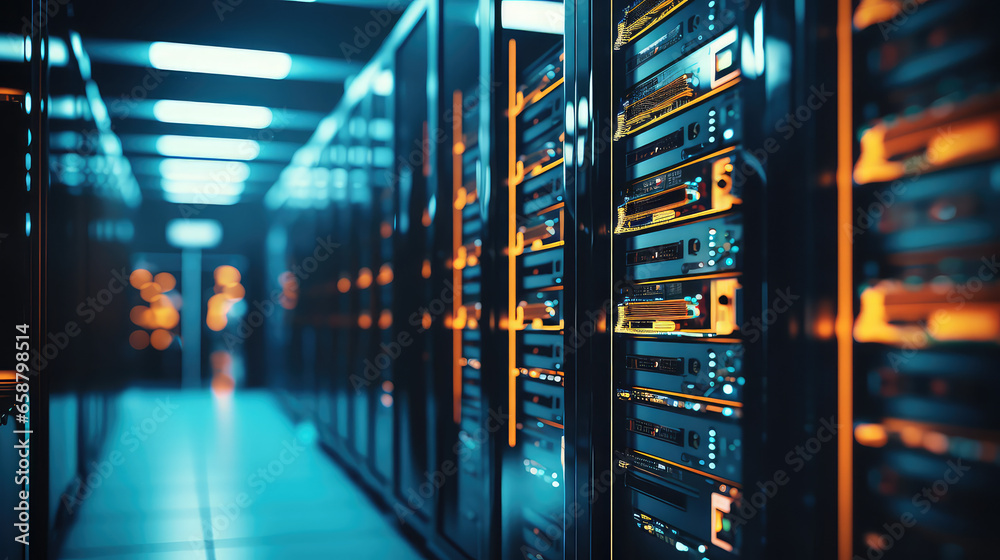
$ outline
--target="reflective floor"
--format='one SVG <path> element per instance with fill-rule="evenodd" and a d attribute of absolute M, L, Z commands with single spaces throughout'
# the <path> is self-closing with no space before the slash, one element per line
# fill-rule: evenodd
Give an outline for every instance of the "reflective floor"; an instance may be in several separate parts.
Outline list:
<path fill-rule="evenodd" d="M 130 391 L 120 398 L 113 436 L 100 456 L 105 458 L 90 478 L 90 494 L 79 503 L 77 516 L 62 551 L 61 558 L 240 559 L 422 558 L 395 528 L 390 514 L 378 510 L 337 465 L 315 445 L 315 429 L 310 425 L 294 426 L 270 394 L 245 392 L 220 399 L 201 392 Z"/>

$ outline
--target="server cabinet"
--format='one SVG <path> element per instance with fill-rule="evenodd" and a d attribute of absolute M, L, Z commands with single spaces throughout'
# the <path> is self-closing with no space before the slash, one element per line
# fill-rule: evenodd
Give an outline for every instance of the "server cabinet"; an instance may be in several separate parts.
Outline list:
<path fill-rule="evenodd" d="M 997 387 L 995 367 L 1000 339 L 1000 302 L 997 298 L 996 265 L 1000 219 L 996 185 L 1000 122 L 996 60 L 998 43 L 992 24 L 998 12 L 991 2 L 894 3 L 880 11 L 874 2 L 841 2 L 841 22 L 852 31 L 839 37 L 852 65 L 845 91 L 854 100 L 843 113 L 842 150 L 846 158 L 841 196 L 851 205 L 851 216 L 841 215 L 842 231 L 852 239 L 853 257 L 841 267 L 856 315 L 844 370 L 842 405 L 852 416 L 853 431 L 847 463 L 841 465 L 842 558 L 985 558 L 994 555 L 989 531 L 997 519 L 991 505 L 996 499 L 998 416 L 988 397 Z"/>
<path fill-rule="evenodd" d="M 489 153 L 482 148 L 488 145 L 489 127 L 493 117 L 489 64 L 483 64 L 483 41 L 491 36 L 490 25 L 477 25 L 488 3 L 475 0 L 444 3 L 441 12 L 441 50 L 438 137 L 445 140 L 438 145 L 438 194 L 442 240 L 446 248 L 444 267 L 450 299 L 443 324 L 449 337 L 448 352 L 439 369 L 440 466 L 446 480 L 441 488 L 440 527 L 442 537 L 471 559 L 489 557 L 495 524 L 492 503 L 497 474 L 492 465 L 494 437 L 503 430 L 502 411 L 492 390 L 498 370 L 490 366 L 496 332 L 493 326 L 494 276 L 497 252 L 489 232 Z"/>
<path fill-rule="evenodd" d="M 507 433 L 498 437 L 501 450 L 501 558 L 560 558 L 564 553 L 564 470 L 565 378 L 572 373 L 565 369 L 565 253 L 573 249 L 566 244 L 565 226 L 566 196 L 564 176 L 564 78 L 565 53 L 560 19 L 555 34 L 510 29 L 498 30 L 500 42 L 497 67 L 505 74 L 506 109 L 497 123 L 498 137 L 506 139 L 504 176 L 498 181 L 497 214 L 502 217 L 503 244 L 506 309 L 500 308 L 500 332 L 505 331 L 506 397 Z"/>
<path fill-rule="evenodd" d="M 764 7 L 758 3 L 717 1 L 613 3 L 616 26 L 605 48 L 612 52 L 611 87 L 614 117 L 610 158 L 614 240 L 611 254 L 613 313 L 612 365 L 610 375 L 612 459 L 615 472 L 611 498 L 612 555 L 690 558 L 753 557 L 761 552 L 764 515 L 749 515 L 746 506 L 758 475 L 764 435 L 763 393 L 769 372 L 765 365 L 764 332 L 754 333 L 750 318 L 761 317 L 768 297 L 763 198 L 768 186 L 765 163 L 752 154 L 762 140 L 769 98 L 764 87 Z"/>

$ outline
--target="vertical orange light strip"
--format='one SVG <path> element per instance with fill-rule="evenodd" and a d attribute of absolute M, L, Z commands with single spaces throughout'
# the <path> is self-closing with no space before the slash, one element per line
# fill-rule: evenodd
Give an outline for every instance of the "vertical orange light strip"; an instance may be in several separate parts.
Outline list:
<path fill-rule="evenodd" d="M 852 0 L 839 0 L 837 29 L 838 55 L 838 102 L 837 219 L 839 232 L 838 243 L 838 307 L 836 325 L 838 352 L 838 477 L 838 559 L 850 560 L 852 556 L 853 478 L 853 345 L 852 333 L 853 313 L 852 195 L 853 129 L 852 102 Z"/>
<path fill-rule="evenodd" d="M 516 445 L 516 348 L 516 326 L 514 321 L 516 312 L 516 255 L 513 249 L 516 244 L 516 200 L 517 178 L 516 131 L 517 103 L 516 42 L 512 38 L 509 43 L 508 98 L 508 249 L 508 304 L 507 319 L 508 341 L 508 401 L 510 420 L 508 427 L 508 443 L 511 448 Z"/>
<path fill-rule="evenodd" d="M 452 210 L 453 216 L 452 257 L 453 293 L 452 335 L 453 339 L 453 416 L 456 423 L 461 422 L 462 372 L 461 358 L 462 354 L 462 333 L 464 326 L 458 323 L 459 311 L 463 304 L 462 293 L 462 269 L 457 266 L 459 249 L 462 244 L 462 204 L 458 203 L 459 191 L 462 186 L 462 148 L 464 144 L 462 136 L 462 91 L 456 90 L 453 95 L 453 168 L 452 172 L 453 184 Z"/>

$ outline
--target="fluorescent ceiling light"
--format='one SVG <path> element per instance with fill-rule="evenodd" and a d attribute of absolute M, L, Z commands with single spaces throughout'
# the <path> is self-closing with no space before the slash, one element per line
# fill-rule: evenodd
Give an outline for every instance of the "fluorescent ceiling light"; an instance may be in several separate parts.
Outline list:
<path fill-rule="evenodd" d="M 291 70 L 291 57 L 286 53 L 222 47 L 163 42 L 153 42 L 149 48 L 149 61 L 153 67 L 164 70 L 227 75 L 273 79 L 285 79 Z"/>
<path fill-rule="evenodd" d="M 24 62 L 28 55 L 31 43 L 22 36 L 16 34 L 9 33 L 0 35 L 0 61 L 15 62 Z"/>
<path fill-rule="evenodd" d="M 502 27 L 506 29 L 527 31 L 563 35 L 565 24 L 565 17 L 564 6 L 562 2 L 539 0 L 503 0 L 501 4 L 501 17 Z"/>
<path fill-rule="evenodd" d="M 175 219 L 167 223 L 166 230 L 167 241 L 173 246 L 183 248 L 210 248 L 218 245 L 222 238 L 223 230 L 221 223 L 216 220 L 195 219 Z"/>
<path fill-rule="evenodd" d="M 201 195 L 207 198 L 240 196 L 244 191 L 245 187 L 245 183 L 219 183 L 208 181 L 186 181 L 164 180 L 161 184 L 163 192 L 180 195 Z"/>
<path fill-rule="evenodd" d="M 49 37 L 49 62 L 51 66 L 58 66 L 56 67 L 66 66 L 68 62 L 68 49 L 65 41 L 58 37 Z"/>
<path fill-rule="evenodd" d="M 155 118 L 162 122 L 188 124 L 262 129 L 268 127 L 272 121 L 272 114 L 270 109 L 264 107 L 187 101 L 167 100 L 160 100 L 155 102 L 153 109 Z"/>
<path fill-rule="evenodd" d="M 202 205 L 234 205 L 240 201 L 240 196 L 224 196 L 220 195 L 208 196 L 200 194 L 182 193 L 164 193 L 164 200 L 171 203 L 179 204 Z"/>
<path fill-rule="evenodd" d="M 161 155 L 171 157 L 241 160 L 248 161 L 253 160 L 259 156 L 260 146 L 256 141 L 248 139 L 237 139 L 206 137 L 170 135 L 164 135 L 156 139 L 156 150 Z"/>
<path fill-rule="evenodd" d="M 193 181 L 223 183 L 239 183 L 244 182 L 249 178 L 250 168 L 246 163 L 235 161 L 183 159 L 166 159 L 160 162 L 159 169 L 161 175 L 164 179 L 180 181 Z"/>

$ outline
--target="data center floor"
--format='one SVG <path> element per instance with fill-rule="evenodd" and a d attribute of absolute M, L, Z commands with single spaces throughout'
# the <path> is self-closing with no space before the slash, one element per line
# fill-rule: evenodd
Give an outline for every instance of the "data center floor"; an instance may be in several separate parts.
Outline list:
<path fill-rule="evenodd" d="M 210 560 L 373 558 L 413 559 L 422 558 L 395 528 L 391 515 L 378 510 L 338 466 L 313 443 L 315 432 L 310 426 L 294 426 L 270 394 L 244 391 L 220 399 L 206 392 L 130 391 L 119 399 L 108 445 L 100 455 L 108 464 L 97 464 L 92 493 L 78 504 L 78 512 L 62 550 L 61 557 L 99 559 L 147 558 L 154 560 L 206 558 Z"/>

